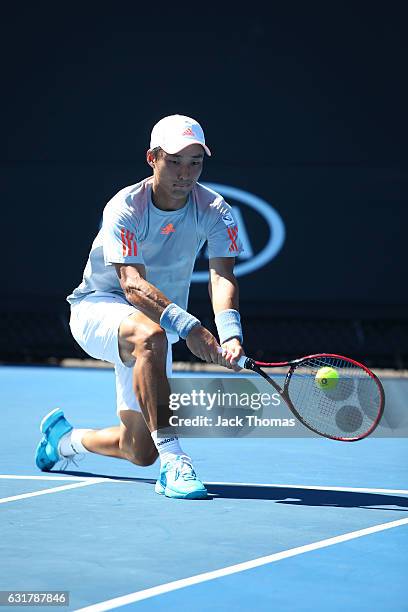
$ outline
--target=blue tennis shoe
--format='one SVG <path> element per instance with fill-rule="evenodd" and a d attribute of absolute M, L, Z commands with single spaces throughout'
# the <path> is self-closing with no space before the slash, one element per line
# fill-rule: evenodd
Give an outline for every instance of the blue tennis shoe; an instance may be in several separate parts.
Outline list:
<path fill-rule="evenodd" d="M 73 429 L 72 425 L 65 419 L 62 409 L 55 409 L 44 417 L 39 428 L 43 435 L 41 440 L 37 447 L 35 458 L 37 467 L 43 471 L 50 471 L 56 463 L 63 459 L 58 451 L 59 443 L 62 437 Z"/>
<path fill-rule="evenodd" d="M 203 484 L 198 478 L 191 463 L 191 460 L 187 457 L 182 455 L 176 457 L 174 460 L 166 463 L 161 467 L 160 476 L 155 485 L 155 492 L 162 495 L 172 498 L 187 499 L 202 499 L 207 497 L 207 491 Z"/>

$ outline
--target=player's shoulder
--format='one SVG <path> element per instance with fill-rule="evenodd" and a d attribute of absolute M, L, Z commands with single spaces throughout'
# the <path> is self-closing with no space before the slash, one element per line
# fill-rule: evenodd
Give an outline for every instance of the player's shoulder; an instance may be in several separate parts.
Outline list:
<path fill-rule="evenodd" d="M 104 216 L 116 215 L 133 216 L 141 216 L 148 206 L 148 198 L 149 188 L 153 179 L 150 177 L 135 184 L 127 186 L 118 191 L 107 203 L 104 209 Z"/>
<path fill-rule="evenodd" d="M 195 197 L 199 214 L 204 217 L 216 221 L 219 219 L 224 219 L 224 216 L 230 214 L 232 210 L 231 206 L 227 203 L 222 195 L 206 185 L 199 183 L 197 183 L 195 187 Z"/>
<path fill-rule="evenodd" d="M 200 211 L 208 213 L 212 215 L 221 216 L 225 213 L 231 210 L 231 206 L 227 203 L 222 195 L 206 185 L 199 183 L 197 183 L 195 187 L 195 192 L 197 204 Z"/>

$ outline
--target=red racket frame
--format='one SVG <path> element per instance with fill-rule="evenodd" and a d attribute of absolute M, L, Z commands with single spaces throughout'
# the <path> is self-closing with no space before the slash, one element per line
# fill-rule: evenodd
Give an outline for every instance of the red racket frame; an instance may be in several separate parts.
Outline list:
<path fill-rule="evenodd" d="M 289 361 L 279 362 L 263 362 L 255 360 L 249 357 L 245 357 L 245 361 L 244 368 L 256 372 L 271 384 L 276 389 L 286 402 L 292 412 L 301 423 L 310 430 L 317 434 L 327 438 L 339 441 L 350 442 L 362 440 L 371 434 L 377 427 L 383 415 L 385 403 L 385 396 L 383 386 L 378 378 L 368 367 L 353 359 L 341 355 L 326 353 L 321 353 L 306 356 Z M 363 369 L 374 381 L 378 387 L 380 398 L 380 402 L 377 416 L 369 429 L 359 436 L 348 438 L 327 435 L 315 429 L 305 422 L 302 417 L 293 404 L 289 396 L 288 391 L 290 380 L 295 370 L 302 362 L 312 359 L 320 359 L 322 358 L 334 358 L 343 360 Z M 286 375 L 283 389 L 265 372 L 261 368 L 263 367 L 289 367 L 289 371 Z"/>

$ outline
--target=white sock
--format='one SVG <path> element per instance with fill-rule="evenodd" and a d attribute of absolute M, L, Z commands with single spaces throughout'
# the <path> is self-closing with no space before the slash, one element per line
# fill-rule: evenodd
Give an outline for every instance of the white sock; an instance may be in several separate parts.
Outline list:
<path fill-rule="evenodd" d="M 82 441 L 83 436 L 92 429 L 73 429 L 62 437 L 59 443 L 58 450 L 59 454 L 64 457 L 70 457 L 80 453 L 86 453 L 91 452 L 83 446 Z"/>
<path fill-rule="evenodd" d="M 160 457 L 161 463 L 164 464 L 165 462 L 174 460 L 177 455 L 189 456 L 182 450 L 178 437 L 174 435 L 165 436 L 161 435 L 159 438 L 157 430 L 150 433 L 152 438 Z"/>

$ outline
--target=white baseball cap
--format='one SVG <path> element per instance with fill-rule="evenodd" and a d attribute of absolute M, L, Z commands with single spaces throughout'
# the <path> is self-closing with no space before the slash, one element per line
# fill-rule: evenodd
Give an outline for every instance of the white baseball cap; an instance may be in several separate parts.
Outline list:
<path fill-rule="evenodd" d="M 201 144 L 208 156 L 212 155 L 205 143 L 204 133 L 199 123 L 195 120 L 186 116 L 176 114 L 162 118 L 153 128 L 151 133 L 150 150 L 160 146 L 166 153 L 175 154 L 191 144 Z"/>

